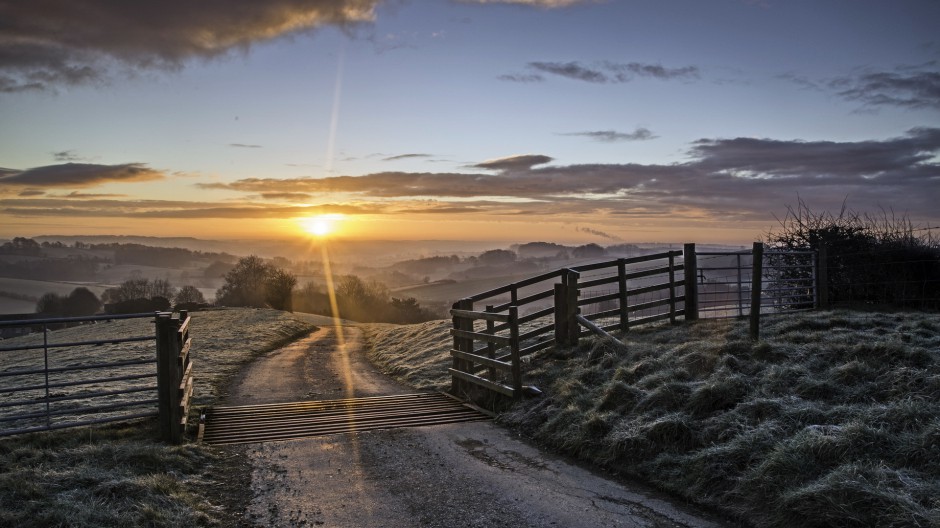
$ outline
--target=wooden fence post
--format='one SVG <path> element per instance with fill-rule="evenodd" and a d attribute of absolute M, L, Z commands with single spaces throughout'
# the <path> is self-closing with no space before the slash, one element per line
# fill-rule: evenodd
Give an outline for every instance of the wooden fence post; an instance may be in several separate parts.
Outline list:
<path fill-rule="evenodd" d="M 629 332 L 629 317 L 628 294 L 626 274 L 626 266 L 625 261 L 622 257 L 618 262 L 617 266 L 618 270 L 618 284 L 620 315 L 620 329 L 623 334 Z"/>
<path fill-rule="evenodd" d="M 820 244 L 817 253 L 816 287 L 817 295 L 817 307 L 820 309 L 829 309 L 828 275 L 828 262 L 827 249 L 824 244 Z"/>
<path fill-rule="evenodd" d="M 155 318 L 156 326 L 156 347 L 157 363 L 159 427 L 160 436 L 163 441 L 174 443 L 178 442 L 178 424 L 174 427 L 174 406 L 175 394 L 179 382 L 180 374 L 177 362 L 180 348 L 176 334 L 179 327 L 179 321 L 172 319 L 172 313 L 158 313 Z"/>
<path fill-rule="evenodd" d="M 668 258 L 669 292 L 669 317 L 671 325 L 676 323 L 676 299 L 675 276 L 675 256 L 670 252 Z"/>
<path fill-rule="evenodd" d="M 565 284 L 559 283 L 554 284 L 554 338 L 555 346 L 566 346 L 568 342 L 567 313 L 567 288 Z"/>
<path fill-rule="evenodd" d="M 473 340 L 468 338 L 460 337 L 455 335 L 453 338 L 453 345 L 455 350 L 472 353 L 473 351 Z M 473 329 L 473 320 L 455 316 L 453 320 L 454 329 L 472 331 Z M 472 369 L 472 365 L 469 361 L 455 357 L 453 359 L 453 369 L 460 371 L 470 373 Z M 465 382 L 456 377 L 452 377 L 451 394 L 460 397 L 465 391 Z M 468 299 L 462 299 L 453 304 L 453 308 L 459 310 L 473 310 L 473 302 Z"/>
<path fill-rule="evenodd" d="M 749 319 L 750 327 L 750 337 L 754 340 L 759 339 L 759 330 L 762 282 L 762 272 L 763 244 L 759 242 L 754 242 L 752 252 L 753 258 L 752 269 L 751 300 L 750 315 Z"/>
<path fill-rule="evenodd" d="M 684 317 L 686 321 L 694 321 L 699 319 L 698 290 L 697 279 L 698 273 L 696 252 L 694 243 L 689 243 L 684 245 L 684 275 L 685 279 L 684 290 L 685 299 L 684 306 Z"/>
<path fill-rule="evenodd" d="M 578 286 L 579 273 L 572 270 L 566 270 L 565 279 L 566 277 L 566 319 L 567 333 L 568 340 L 567 344 L 571 346 L 577 346 L 580 335 L 580 325 L 576 317 L 580 311 L 578 304 L 579 291 Z"/>
<path fill-rule="evenodd" d="M 512 383 L 514 399 L 521 399 L 522 395 L 522 387 L 521 366 L 518 312 L 518 307 L 514 306 L 509 306 L 509 313 L 510 339 L 511 371 Z"/>
<path fill-rule="evenodd" d="M 496 357 L 496 347 L 494 342 L 487 342 L 486 346 L 487 348 L 487 357 L 494 360 Z M 494 335 L 495 323 L 491 320 L 486 320 L 487 334 Z M 495 367 L 490 367 L 488 371 L 490 380 L 494 380 L 497 379 L 498 373 Z M 486 312 L 494 312 L 494 305 L 488 305 L 484 308 Z"/>

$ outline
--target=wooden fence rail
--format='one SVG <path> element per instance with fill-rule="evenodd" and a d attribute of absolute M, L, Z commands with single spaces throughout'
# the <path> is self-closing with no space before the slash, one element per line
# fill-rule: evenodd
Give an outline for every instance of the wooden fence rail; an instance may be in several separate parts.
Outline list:
<path fill-rule="evenodd" d="M 690 294 L 683 270 L 694 269 L 694 244 L 688 244 L 683 251 L 674 251 L 576 266 L 547 273 L 471 296 L 455 302 L 450 313 L 453 318 L 452 339 L 451 393 L 462 398 L 484 401 L 494 394 L 517 400 L 528 388 L 522 382 L 522 358 L 552 346 L 574 346 L 583 335 L 614 330 L 625 332 L 637 325 L 667 319 L 675 322 L 677 317 L 697 318 L 694 293 Z M 489 301 L 483 310 L 475 309 L 474 304 Z M 588 307 L 597 308 L 592 314 L 581 314 Z M 596 293 L 603 288 L 616 288 L 611 292 Z M 612 309 L 599 309 L 610 303 L 617 305 Z M 508 294 L 509 301 L 500 301 Z"/>
<path fill-rule="evenodd" d="M 612 331 L 627 332 L 633 327 L 659 321 L 698 320 L 701 312 L 713 317 L 749 316 L 751 336 L 757 340 L 762 306 L 769 313 L 786 313 L 826 305 L 824 272 L 817 272 L 819 262 L 825 263 L 825 254 L 804 251 L 764 250 L 762 243 L 755 243 L 751 251 L 712 253 L 696 253 L 695 244 L 685 244 L 682 250 L 595 263 L 557 270 L 462 299 L 453 305 L 452 393 L 459 397 L 484 401 L 474 395 L 481 391 L 518 399 L 527 388 L 522 383 L 521 360 L 534 352 L 553 346 L 575 346 L 582 336 L 593 334 L 610 337 Z M 482 311 L 475 309 L 474 304 L 489 302 Z"/>

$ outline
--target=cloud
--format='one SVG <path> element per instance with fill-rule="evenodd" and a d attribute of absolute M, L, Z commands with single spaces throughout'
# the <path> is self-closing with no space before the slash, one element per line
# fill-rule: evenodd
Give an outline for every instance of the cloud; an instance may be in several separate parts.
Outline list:
<path fill-rule="evenodd" d="M 414 153 L 410 154 L 406 154 L 396 155 L 388 157 L 383 158 L 382 161 L 395 161 L 404 159 L 421 158 L 428 158 L 433 156 L 429 154 Z"/>
<path fill-rule="evenodd" d="M 657 138 L 650 130 L 642 127 L 639 127 L 632 132 L 628 133 L 618 132 L 613 130 L 593 131 L 566 133 L 559 134 L 566 136 L 577 136 L 586 137 L 595 141 L 611 143 L 614 142 L 651 140 Z"/>
<path fill-rule="evenodd" d="M 606 62 L 603 65 L 612 72 L 616 72 L 616 77 L 619 82 L 627 82 L 632 80 L 634 76 L 653 78 L 661 80 L 682 79 L 691 79 L 698 78 L 699 74 L 699 69 L 694 66 L 688 66 L 676 68 L 668 68 L 658 64 L 646 64 L 634 62 L 625 64 Z"/>
<path fill-rule="evenodd" d="M 544 8 L 559 8 L 568 7 L 580 4 L 588 4 L 599 3 L 603 0 L 461 0 L 466 3 L 493 4 L 513 4 Z"/>
<path fill-rule="evenodd" d="M 577 62 L 530 62 L 527 66 L 538 71 L 577 80 L 593 83 L 606 83 L 611 80 L 605 73 L 597 69 L 586 67 Z"/>
<path fill-rule="evenodd" d="M 265 200 L 276 201 L 299 202 L 306 202 L 312 200 L 312 195 L 308 193 L 292 192 L 267 192 L 265 193 L 261 193 L 260 197 Z"/>
<path fill-rule="evenodd" d="M 170 0 L 159 2 L 116 2 L 109 0 L 51 0 L 43 2 L 0 0 L 3 28 L 0 38 L 0 92 L 16 92 L 51 89 L 57 86 L 106 82 L 115 68 L 176 70 L 192 59 L 218 57 L 236 50 L 245 50 L 252 44 L 329 25 L 345 25 L 373 20 L 375 8 L 381 0 L 256 0 L 208 1 Z"/>
<path fill-rule="evenodd" d="M 236 148 L 239 148 L 258 149 L 263 147 L 260 145 L 252 144 L 234 143 L 230 143 L 228 146 Z"/>
<path fill-rule="evenodd" d="M 270 204 L 242 203 L 224 205 L 216 203 L 149 200 L 108 200 L 104 199 L 79 201 L 57 198 L 38 199 L 12 199 L 0 200 L 0 214 L 34 217 L 42 216 L 94 218 L 163 218 L 186 219 L 211 218 L 237 219 L 289 218 L 325 214 L 345 214 L 350 215 L 373 214 L 386 214 L 388 208 L 377 204 L 326 204 L 302 206 L 274 206 Z"/>
<path fill-rule="evenodd" d="M 64 162 L 84 161 L 85 159 L 82 157 L 77 155 L 74 150 L 67 150 L 63 151 L 53 152 L 52 154 L 55 161 Z"/>
<path fill-rule="evenodd" d="M 141 163 L 131 163 L 115 165 L 105 165 L 81 163 L 66 163 L 64 164 L 38 167 L 19 171 L 8 169 L 0 169 L 0 187 L 11 185 L 34 187 L 88 187 L 113 182 L 133 182 L 148 181 L 164 179 L 166 175 L 160 171 L 152 169 Z"/>
<path fill-rule="evenodd" d="M 501 75 L 498 79 L 515 82 L 540 82 L 544 80 L 543 73 L 596 84 L 615 83 L 628 83 L 638 77 L 662 80 L 684 79 L 689 80 L 698 78 L 700 73 L 698 68 L 694 66 L 687 66 L 675 68 L 669 68 L 659 64 L 648 64 L 635 62 L 625 63 L 619 63 L 607 61 L 599 62 L 589 66 L 576 61 L 561 62 L 543 61 L 529 62 L 526 67 L 538 73 L 521 74 L 521 73 Z"/>
<path fill-rule="evenodd" d="M 497 79 L 510 82 L 529 83 L 542 82 L 545 80 L 543 76 L 538 74 L 505 74 L 497 76 Z"/>
<path fill-rule="evenodd" d="M 798 195 L 809 198 L 815 208 L 839 208 L 847 196 L 854 210 L 893 208 L 917 221 L 940 221 L 940 128 L 914 128 L 896 137 L 844 142 L 762 138 L 704 138 L 690 144 L 686 162 L 671 164 L 596 164 L 548 165 L 554 161 L 550 156 L 530 154 L 494 159 L 471 166 L 469 172 L 382 172 L 356 176 L 343 175 L 318 178 L 247 178 L 231 182 L 201 183 L 197 187 L 243 193 L 242 200 L 224 203 L 114 199 L 97 196 L 13 196 L 0 200 L 0 215 L 117 218 L 283 218 L 334 213 L 357 215 L 429 214 L 516 218 L 562 219 L 603 229 L 620 219 L 631 222 L 647 219 L 661 224 L 675 221 L 716 222 L 768 221 L 768 211 L 780 210 Z M 17 192 L 48 187 L 18 180 Z M 22 172 L 0 168 L 0 183 Z M 333 203 L 308 205 L 327 196 Z"/>
<path fill-rule="evenodd" d="M 940 128 L 918 128 L 896 138 L 850 142 L 761 139 L 757 138 L 703 139 L 691 144 L 688 162 L 668 165 L 620 164 L 590 164 L 538 167 L 554 160 L 544 155 L 511 156 L 477 164 L 471 167 L 500 173 L 420 173 L 390 172 L 321 178 L 266 179 L 256 178 L 200 186 L 255 194 L 266 192 L 302 192 L 318 195 L 340 192 L 360 200 L 418 200 L 433 198 L 494 214 L 546 214 L 650 215 L 650 211 L 684 214 L 688 211 L 732 218 L 766 218 L 767 212 L 779 208 L 797 194 L 814 196 L 824 206 L 838 207 L 848 195 L 857 208 L 899 205 L 912 214 L 937 219 L 936 203 L 940 201 Z"/>
<path fill-rule="evenodd" d="M 940 70 L 919 68 L 899 68 L 892 72 L 866 72 L 853 77 L 842 77 L 829 82 L 829 87 L 837 91 L 838 95 L 850 101 L 857 101 L 868 107 L 893 106 L 914 109 L 940 109 Z"/>
<path fill-rule="evenodd" d="M 607 233 L 602 231 L 591 228 L 585 227 L 577 227 L 576 230 L 577 232 L 581 232 L 593 235 L 610 240 L 616 241 L 621 239 L 620 238 Z"/>
<path fill-rule="evenodd" d="M 549 163 L 554 159 L 543 155 L 517 155 L 515 156 L 506 157 L 486 161 L 473 165 L 474 168 L 503 171 L 512 171 L 529 170 L 534 166 Z"/>

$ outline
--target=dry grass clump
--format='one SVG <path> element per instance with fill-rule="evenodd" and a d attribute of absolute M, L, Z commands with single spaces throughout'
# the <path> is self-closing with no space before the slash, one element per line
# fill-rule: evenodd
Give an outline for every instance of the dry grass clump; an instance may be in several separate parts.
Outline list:
<path fill-rule="evenodd" d="M 196 445 L 169 446 L 159 442 L 155 420 L 143 420 L 132 423 L 93 428 L 80 428 L 11 437 L 0 439 L 0 526 L 126 527 L 131 526 L 221 526 L 227 524 L 226 513 L 208 499 L 207 490 L 227 484 L 218 481 L 223 454 L 210 446 Z M 286 313 L 273 310 L 234 309 L 193 313 L 192 326 L 194 368 L 196 379 L 196 405 L 212 404 L 222 395 L 231 378 L 243 364 L 260 355 L 310 332 L 314 327 Z M 153 323 L 148 320 L 134 320 L 72 328 L 55 332 L 57 341 L 81 341 L 93 331 L 94 339 L 153 333 Z M 82 351 L 72 351 L 76 356 L 65 360 L 81 360 Z M 18 364 L 24 358 L 10 358 Z"/>
<path fill-rule="evenodd" d="M 634 329 L 619 342 L 585 339 L 579 348 L 543 351 L 524 365 L 524 383 L 539 386 L 544 396 L 521 402 L 500 417 L 501 421 L 538 442 L 647 481 L 700 503 L 716 507 L 759 526 L 940 526 L 940 326 L 936 314 L 833 311 L 765 318 L 759 343 L 748 340 L 747 321 L 707 320 L 692 324 L 647 326 Z M 372 330 L 375 357 L 405 380 L 423 388 L 449 387 L 449 321 L 402 327 L 383 327 Z"/>

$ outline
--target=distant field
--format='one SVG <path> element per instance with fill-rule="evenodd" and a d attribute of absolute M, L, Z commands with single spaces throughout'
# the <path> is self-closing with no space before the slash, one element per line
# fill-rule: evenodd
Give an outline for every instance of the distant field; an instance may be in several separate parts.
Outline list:
<path fill-rule="evenodd" d="M 50 292 L 65 296 L 77 287 L 84 286 L 97 295 L 101 295 L 105 288 L 103 286 L 94 284 L 41 281 L 0 277 L 0 313 L 29 313 L 34 311 L 36 301 L 44 294 Z M 13 298 L 2 293 L 13 294 Z M 28 297 L 35 300 L 24 299 L 23 297 Z"/>
<path fill-rule="evenodd" d="M 35 310 L 36 302 L 34 301 L 18 299 L 13 299 L 5 296 L 0 293 L 0 314 L 18 314 L 31 313 Z"/>
<path fill-rule="evenodd" d="M 455 283 L 435 283 L 399 289 L 393 292 L 393 297 L 413 297 L 419 301 L 446 302 L 453 302 L 464 297 L 493 289 L 534 276 L 533 272 L 524 274 L 485 278 L 461 280 Z"/>

